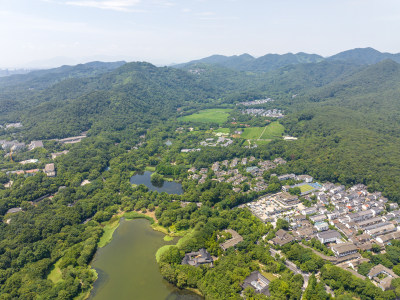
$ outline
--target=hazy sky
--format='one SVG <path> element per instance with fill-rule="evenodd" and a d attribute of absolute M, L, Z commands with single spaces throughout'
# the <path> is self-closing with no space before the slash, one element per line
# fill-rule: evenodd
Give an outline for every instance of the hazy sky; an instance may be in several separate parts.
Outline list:
<path fill-rule="evenodd" d="M 316 53 L 326 56 L 351 48 L 372 46 L 379 51 L 400 52 L 400 0 L 179 0 L 0 0 L 0 67 L 13 67 L 80 62 L 98 59 L 103 60 L 143 60 L 158 64 L 167 64 L 186 61 L 216 54 L 230 55 L 248 53 L 254 56 L 259 56 L 269 53 L 305 52 Z"/>

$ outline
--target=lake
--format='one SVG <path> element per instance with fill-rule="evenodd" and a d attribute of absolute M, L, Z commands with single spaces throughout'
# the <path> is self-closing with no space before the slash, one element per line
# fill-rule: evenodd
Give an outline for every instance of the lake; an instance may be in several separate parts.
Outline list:
<path fill-rule="evenodd" d="M 166 192 L 169 194 L 179 194 L 177 195 L 183 194 L 183 192 L 182 185 L 179 183 L 171 181 L 172 182 L 166 181 L 164 181 L 162 185 L 158 186 L 153 185 L 151 181 L 151 174 L 154 172 L 146 171 L 142 173 L 138 173 L 130 178 L 130 183 L 138 185 L 143 184 L 148 187 L 150 191 Z"/>
<path fill-rule="evenodd" d="M 152 300 L 164 299 L 171 300 L 202 300 L 203 298 L 191 292 L 177 289 L 162 278 L 155 258 L 155 254 L 158 248 L 168 243 L 163 240 L 164 234 L 153 230 L 150 226 L 149 221 L 144 219 L 128 220 L 121 219 L 120 225 L 114 233 L 113 239 L 110 244 L 98 250 L 92 263 L 99 276 L 95 283 L 89 300 L 96 300 L 123 299 Z"/>

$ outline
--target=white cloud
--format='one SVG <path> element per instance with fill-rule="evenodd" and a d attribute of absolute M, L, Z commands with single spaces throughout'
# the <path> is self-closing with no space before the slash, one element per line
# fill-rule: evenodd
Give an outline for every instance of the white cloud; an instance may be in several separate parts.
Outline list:
<path fill-rule="evenodd" d="M 74 6 L 87 7 L 109 10 L 129 12 L 141 12 L 142 10 L 133 9 L 140 3 L 140 0 L 108 0 L 104 1 L 88 0 L 75 0 L 73 1 L 66 1 L 65 4 Z"/>

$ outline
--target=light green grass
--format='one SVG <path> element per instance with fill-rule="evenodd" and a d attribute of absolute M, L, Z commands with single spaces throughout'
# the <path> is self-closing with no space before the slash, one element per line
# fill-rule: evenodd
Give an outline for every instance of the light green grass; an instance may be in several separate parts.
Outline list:
<path fill-rule="evenodd" d="M 215 123 L 222 124 L 226 122 L 228 118 L 229 114 L 232 109 L 205 109 L 207 110 L 202 110 L 197 113 L 191 115 L 185 116 L 178 118 L 178 120 L 183 121 L 195 122 L 208 123 Z"/>
<path fill-rule="evenodd" d="M 314 189 L 315 188 L 307 184 L 305 185 L 303 185 L 299 186 L 299 187 L 301 191 L 301 193 L 303 193 Z"/>
<path fill-rule="evenodd" d="M 272 122 L 272 123 L 268 125 L 265 127 L 255 127 L 245 128 L 241 136 L 241 138 L 247 139 L 266 140 L 270 140 L 274 139 L 279 138 L 281 137 L 284 131 L 284 126 L 282 125 L 278 122 Z"/>
<path fill-rule="evenodd" d="M 284 126 L 282 125 L 278 122 L 273 122 L 267 126 L 266 127 L 261 137 L 261 139 L 272 139 L 281 137 L 284 132 Z"/>
<path fill-rule="evenodd" d="M 174 237 L 167 235 L 165 235 L 163 239 L 163 240 L 169 242 L 167 241 L 171 241 L 175 238 Z"/>
<path fill-rule="evenodd" d="M 251 127 L 249 128 L 245 128 L 241 136 L 241 138 L 248 139 L 259 139 L 264 129 L 264 127 Z"/>
<path fill-rule="evenodd" d="M 156 253 L 156 260 L 159 261 L 162 254 L 167 251 L 170 247 L 175 246 L 179 247 L 178 248 L 182 247 L 186 241 L 192 237 L 194 233 L 194 229 L 190 229 L 192 230 L 182 231 L 181 231 L 176 234 L 182 235 L 182 239 L 181 237 L 176 244 L 177 245 L 165 245 L 158 249 Z M 160 231 L 167 234 L 167 230 L 164 227 L 152 225 L 153 229 Z M 172 236 L 166 235 L 164 238 L 165 241 L 170 241 L 174 238 Z"/>
<path fill-rule="evenodd" d="M 260 271 L 261 274 L 270 281 L 272 281 L 278 278 L 278 277 L 271 273 L 266 272 L 262 271 Z"/>
<path fill-rule="evenodd" d="M 61 259 L 59 259 L 54 265 L 53 269 L 52 269 L 47 278 L 47 279 L 51 280 L 54 284 L 56 284 L 64 280 L 62 278 L 62 273 L 59 267 L 60 263 L 61 263 Z"/>
<path fill-rule="evenodd" d="M 156 168 L 157 167 L 151 166 L 146 166 L 145 169 L 145 171 L 155 172 Z"/>
<path fill-rule="evenodd" d="M 104 232 L 100 239 L 98 243 L 98 247 L 101 248 L 107 245 L 112 239 L 113 234 L 116 229 L 118 228 L 119 224 L 119 219 L 115 221 L 113 221 L 113 222 L 106 225 L 105 224 L 104 231 Z"/>
<path fill-rule="evenodd" d="M 157 250 L 156 254 L 156 258 L 157 262 L 159 262 L 162 255 L 164 253 L 171 247 L 175 245 L 165 245 L 161 247 Z"/>

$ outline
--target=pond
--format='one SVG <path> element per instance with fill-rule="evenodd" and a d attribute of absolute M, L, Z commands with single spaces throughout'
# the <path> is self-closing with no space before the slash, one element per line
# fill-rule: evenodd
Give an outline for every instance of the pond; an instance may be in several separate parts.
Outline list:
<path fill-rule="evenodd" d="M 130 183 L 138 185 L 143 184 L 148 187 L 150 191 L 166 192 L 169 194 L 179 194 L 177 195 L 183 194 L 183 192 L 182 185 L 179 183 L 171 181 L 165 181 L 159 186 L 154 185 L 151 181 L 151 174 L 154 172 L 146 171 L 142 173 L 138 173 L 130 178 Z"/>
<path fill-rule="evenodd" d="M 160 299 L 175 300 L 201 300 L 203 298 L 191 292 L 177 289 L 164 280 L 161 275 L 155 258 L 155 254 L 158 248 L 168 243 L 163 240 L 164 234 L 153 230 L 150 226 L 149 220 L 139 219 L 128 221 L 122 219 L 120 225 L 114 233 L 113 239 L 110 244 L 98 250 L 92 263 L 99 276 L 91 293 L 90 300 L 129 299 L 145 300 L 152 299 L 156 300 Z"/>

